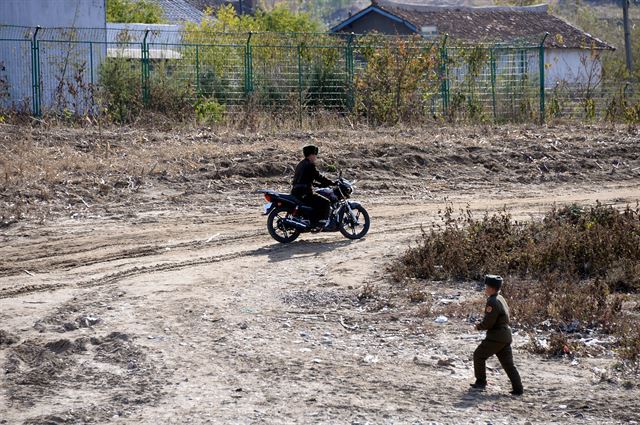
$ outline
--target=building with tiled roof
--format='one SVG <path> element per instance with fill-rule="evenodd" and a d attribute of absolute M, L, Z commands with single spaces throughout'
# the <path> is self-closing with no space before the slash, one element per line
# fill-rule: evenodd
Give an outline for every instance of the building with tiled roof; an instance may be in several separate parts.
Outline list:
<path fill-rule="evenodd" d="M 545 41 L 545 48 L 579 48 L 612 49 L 610 45 L 549 13 L 547 5 L 517 7 L 507 6 L 486 6 L 480 7 L 458 6 L 438 6 L 415 3 L 403 3 L 379 0 L 334 27 L 332 32 L 344 32 L 365 33 L 373 31 L 389 34 L 424 34 L 429 36 L 446 34 L 452 39 L 467 42 L 490 42 L 509 43 L 523 41 L 541 41 L 545 33 L 551 34 Z"/>
<path fill-rule="evenodd" d="M 374 32 L 392 35 L 405 35 L 418 34 L 430 39 L 447 35 L 448 39 L 453 41 L 473 44 L 480 43 L 491 45 L 523 45 L 534 46 L 544 42 L 547 86 L 553 86 L 560 81 L 571 82 L 590 81 L 602 74 L 598 56 L 601 52 L 614 49 L 614 47 L 548 12 L 548 5 L 516 7 L 512 6 L 488 6 L 476 7 L 451 5 L 443 6 L 421 3 L 415 0 L 411 3 L 387 0 L 376 0 L 370 5 L 333 27 L 331 31 L 337 33 L 343 32 L 359 34 Z"/>

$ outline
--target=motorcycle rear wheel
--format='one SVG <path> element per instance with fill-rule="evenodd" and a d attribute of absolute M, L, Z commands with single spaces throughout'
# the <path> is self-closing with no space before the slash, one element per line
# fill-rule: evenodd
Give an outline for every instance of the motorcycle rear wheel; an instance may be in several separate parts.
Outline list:
<path fill-rule="evenodd" d="M 364 207 L 360 205 L 352 206 L 353 211 L 358 223 L 354 223 L 351 215 L 348 210 L 345 210 L 340 222 L 339 225 L 339 231 L 346 238 L 354 240 L 360 239 L 366 235 L 370 226 L 370 218 L 368 213 Z"/>
<path fill-rule="evenodd" d="M 279 207 L 272 210 L 269 214 L 267 220 L 267 229 L 272 238 L 281 243 L 290 243 L 297 239 L 300 234 L 299 230 L 290 228 L 283 226 L 282 221 L 285 218 L 289 217 L 290 214 L 286 208 Z"/>

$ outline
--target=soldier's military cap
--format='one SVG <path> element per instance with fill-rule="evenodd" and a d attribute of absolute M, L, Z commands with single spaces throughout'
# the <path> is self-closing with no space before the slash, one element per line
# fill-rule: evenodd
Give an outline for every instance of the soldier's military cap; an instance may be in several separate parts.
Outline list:
<path fill-rule="evenodd" d="M 503 278 L 501 276 L 497 275 L 485 275 L 484 282 L 485 285 L 489 286 L 498 290 L 501 288 L 503 282 Z"/>

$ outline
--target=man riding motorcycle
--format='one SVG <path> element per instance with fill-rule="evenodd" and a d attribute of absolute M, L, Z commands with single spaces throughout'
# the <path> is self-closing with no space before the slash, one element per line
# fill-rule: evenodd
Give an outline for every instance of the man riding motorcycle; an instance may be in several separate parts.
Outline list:
<path fill-rule="evenodd" d="M 317 170 L 315 164 L 319 150 L 318 146 L 312 145 L 303 146 L 303 154 L 305 158 L 297 165 L 293 179 L 291 194 L 296 197 L 309 206 L 313 208 L 313 215 L 311 218 L 311 223 L 313 227 L 326 227 L 328 224 L 328 216 L 330 209 L 330 200 L 325 197 L 314 192 L 313 186 L 324 187 L 338 184 L 324 176 Z"/>

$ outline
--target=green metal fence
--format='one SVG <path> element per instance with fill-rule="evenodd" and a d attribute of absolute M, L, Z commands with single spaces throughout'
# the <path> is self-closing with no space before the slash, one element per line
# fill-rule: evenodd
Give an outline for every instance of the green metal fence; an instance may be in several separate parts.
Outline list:
<path fill-rule="evenodd" d="M 60 113 L 93 115 L 108 112 L 123 120 L 146 108 L 170 113 L 188 110 L 201 103 L 215 103 L 227 114 L 251 104 L 276 113 L 296 114 L 299 118 L 323 110 L 372 116 L 378 114 L 381 121 L 392 114 L 397 121 L 404 118 L 491 121 L 543 121 L 550 118 L 575 117 L 585 119 L 616 118 L 638 99 L 634 83 L 605 81 L 595 61 L 596 78 L 550 81 L 548 69 L 552 69 L 544 47 L 544 36 L 511 44 L 458 44 L 444 37 L 430 40 L 413 37 L 359 36 L 353 35 L 248 33 L 244 34 L 202 33 L 153 29 L 123 29 L 29 28 L 0 26 L 0 106 L 23 111 L 28 104 L 32 114 Z"/>

